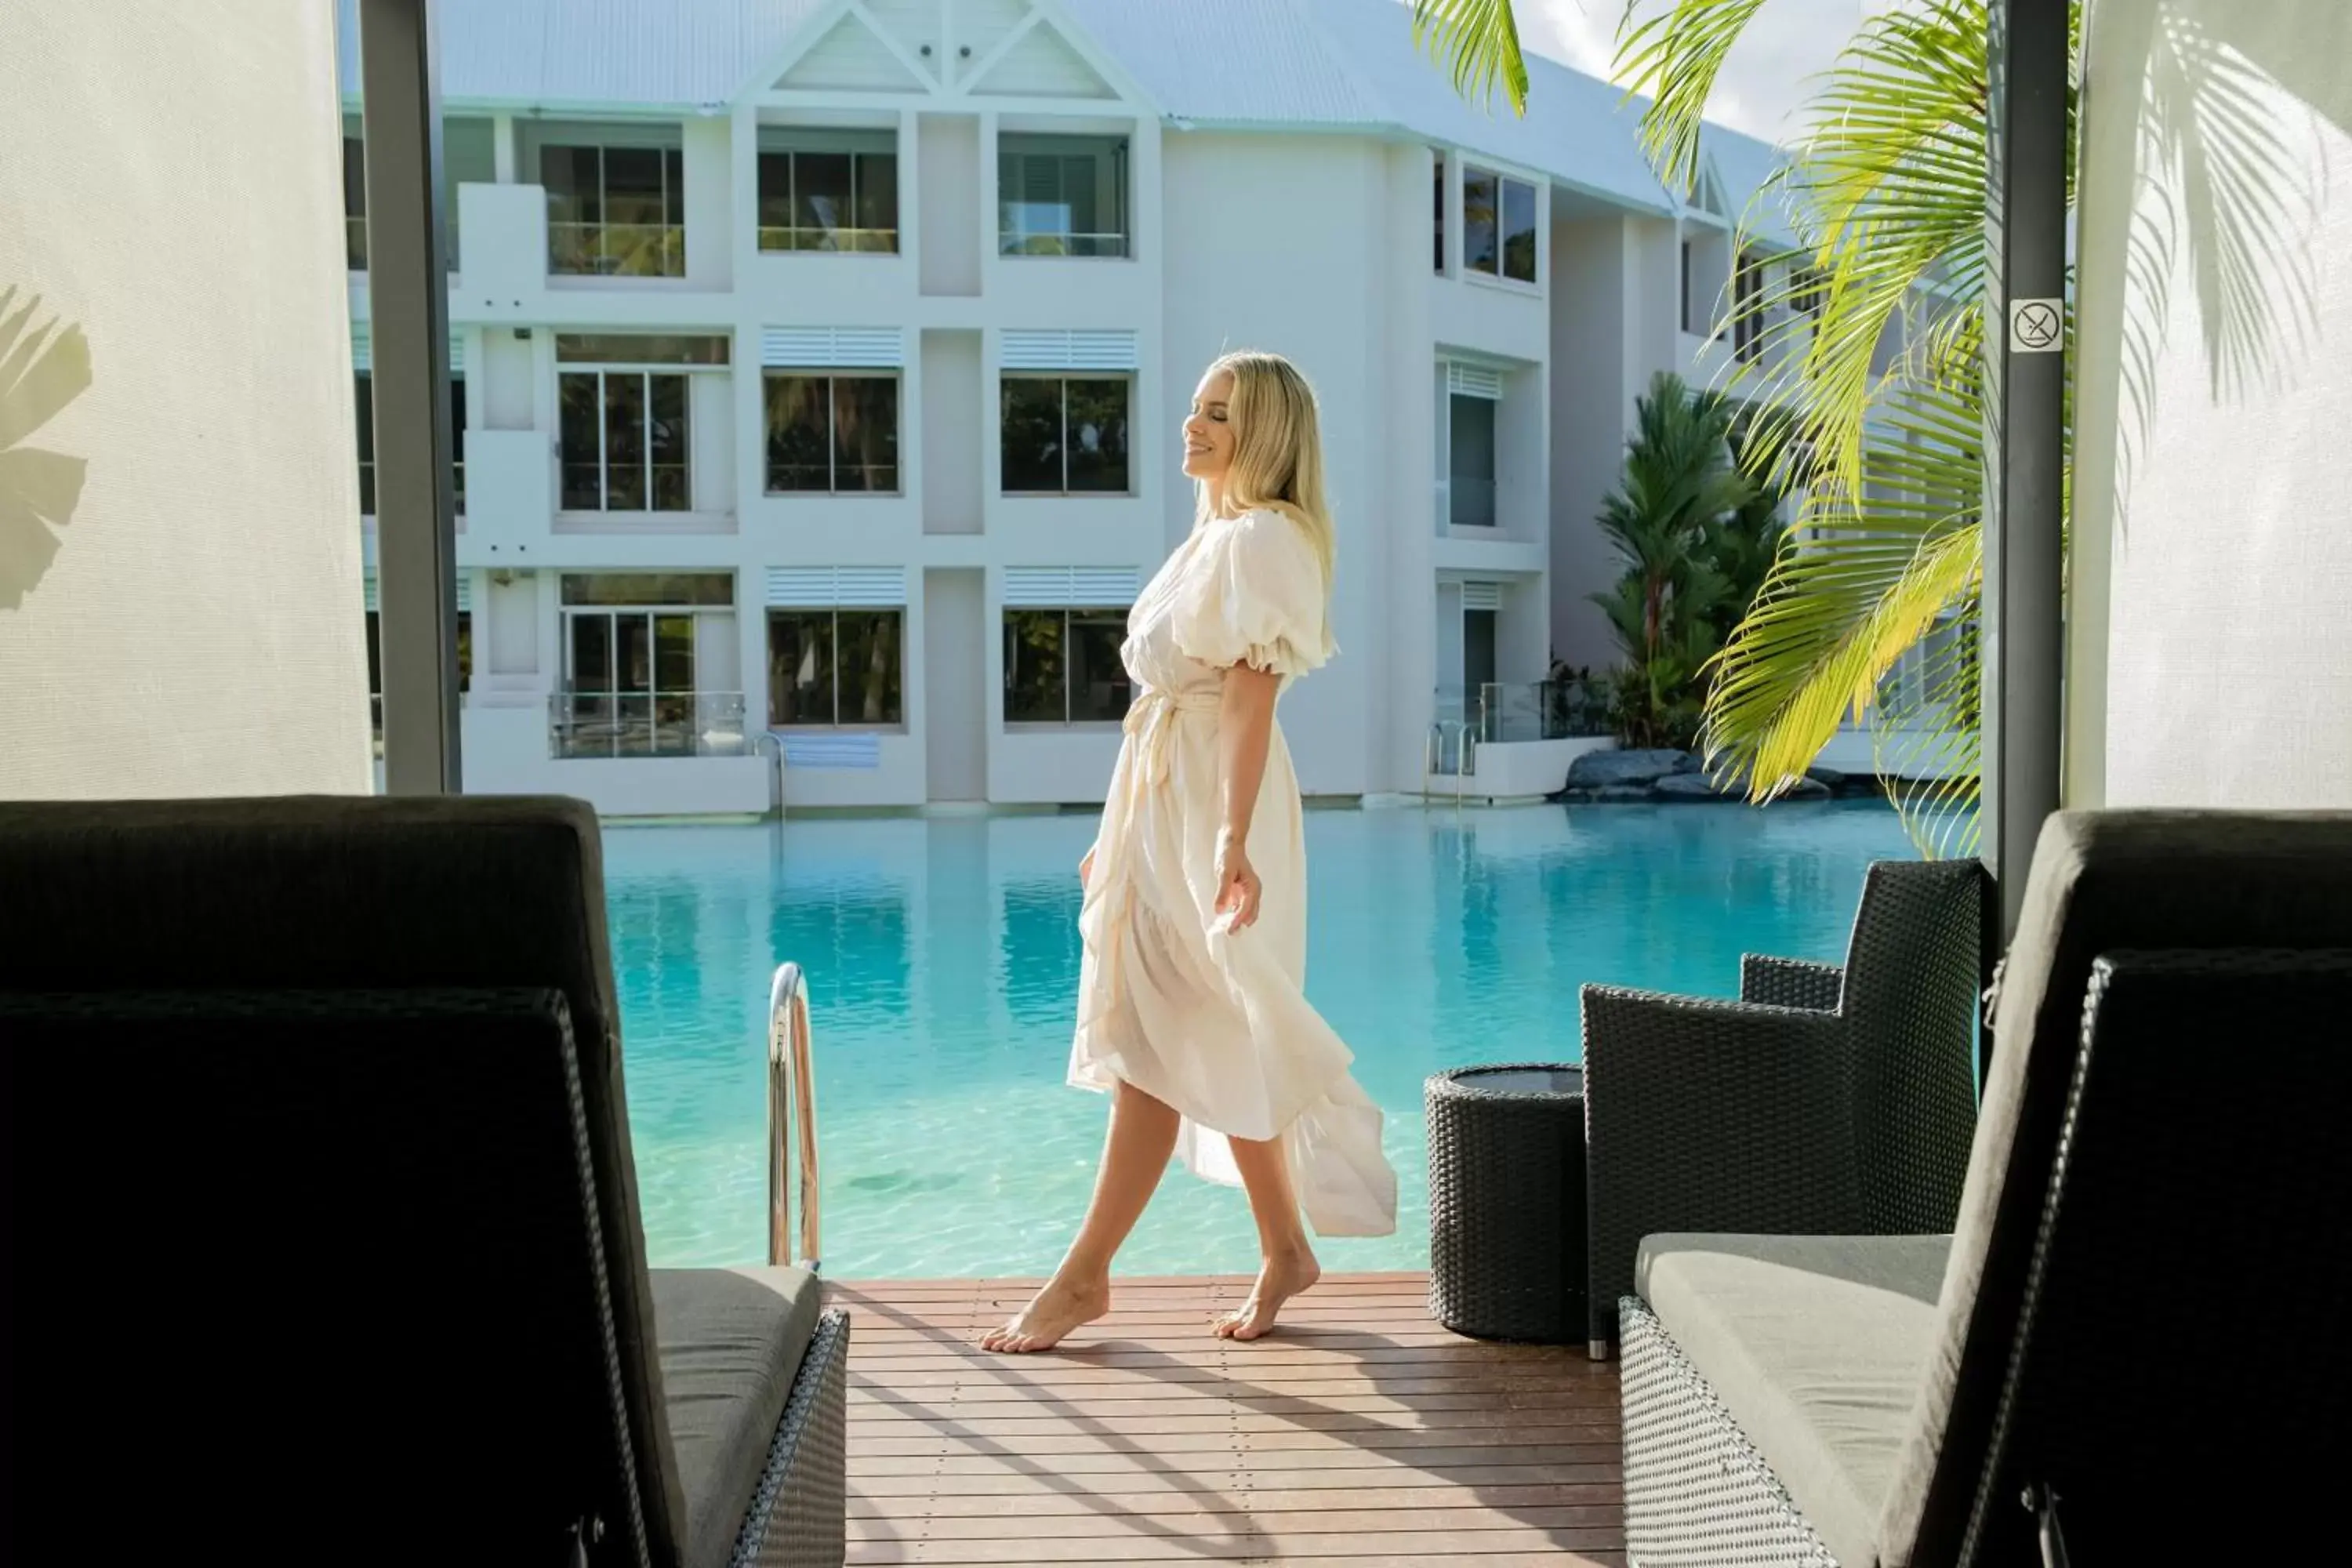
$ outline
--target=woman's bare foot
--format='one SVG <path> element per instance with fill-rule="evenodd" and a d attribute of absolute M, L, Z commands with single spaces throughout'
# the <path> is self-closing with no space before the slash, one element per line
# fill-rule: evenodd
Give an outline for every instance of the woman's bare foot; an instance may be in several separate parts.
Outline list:
<path fill-rule="evenodd" d="M 1290 1300 L 1312 1288 L 1320 1279 L 1319 1265 L 1310 1251 L 1303 1247 L 1295 1252 L 1266 1259 L 1248 1300 L 1239 1309 L 1217 1320 L 1214 1330 L 1218 1337 L 1246 1341 L 1261 1338 L 1274 1329 L 1279 1310 Z"/>
<path fill-rule="evenodd" d="M 1044 1287 L 1022 1311 L 981 1339 L 981 1347 L 987 1351 L 1008 1353 L 1030 1353 L 1053 1350 L 1070 1332 L 1106 1315 L 1111 1308 L 1111 1295 L 1108 1279 L 1071 1280 L 1057 1275 Z"/>

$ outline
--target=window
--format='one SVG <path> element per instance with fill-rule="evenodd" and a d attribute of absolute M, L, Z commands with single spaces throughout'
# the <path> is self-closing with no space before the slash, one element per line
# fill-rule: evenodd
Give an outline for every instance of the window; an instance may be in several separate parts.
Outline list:
<path fill-rule="evenodd" d="M 374 454 L 373 419 L 372 374 L 362 371 L 355 374 L 355 401 L 360 512 L 362 517 L 373 517 L 376 512 Z"/>
<path fill-rule="evenodd" d="M 1449 522 L 1454 526 L 1494 527 L 1496 521 L 1496 400 L 1456 393 L 1449 396 L 1448 461 Z"/>
<path fill-rule="evenodd" d="M 894 608 L 849 608 L 771 609 L 768 616 L 770 721 L 772 727 L 816 726 L 876 728 L 903 725 L 902 609 Z"/>
<path fill-rule="evenodd" d="M 459 188 L 461 184 L 495 183 L 495 133 L 492 121 L 479 118 L 447 118 L 443 123 L 444 226 L 446 268 L 456 271 L 459 263 Z M 343 184 L 347 265 L 351 271 L 364 272 L 368 267 L 363 125 L 357 114 L 344 118 Z"/>
<path fill-rule="evenodd" d="M 383 734 L 383 687 L 379 611 L 372 609 L 365 611 L 365 637 L 373 732 L 380 754 Z M 457 615 L 457 655 L 458 691 L 462 694 L 470 689 L 471 612 L 461 608 Z"/>
<path fill-rule="evenodd" d="M 764 251 L 898 253 L 899 247 L 898 156 L 895 135 L 889 132 L 763 132 L 759 160 L 759 247 Z"/>
<path fill-rule="evenodd" d="M 1003 721 L 1008 724 L 1118 723 L 1126 716 L 1134 690 L 1118 652 L 1126 635 L 1127 609 L 1007 608 L 1003 614 Z"/>
<path fill-rule="evenodd" d="M 1131 490 L 1127 431 L 1131 384 L 1125 378 L 1006 375 L 1003 382 L 1001 488 L 1005 494 L 1125 494 Z"/>
<path fill-rule="evenodd" d="M 685 276 L 684 186 L 681 151 L 677 148 L 556 144 L 541 147 L 541 180 L 549 200 L 550 269 L 554 274 L 677 278 Z"/>
<path fill-rule="evenodd" d="M 1446 187 L 1446 168 L 1444 155 L 1441 153 L 1433 154 L 1433 269 L 1442 276 L 1446 270 L 1445 238 Z"/>
<path fill-rule="evenodd" d="M 1818 317 L 1825 304 L 1826 280 L 1822 273 L 1811 268 L 1801 267 L 1797 268 L 1789 300 L 1792 309 L 1810 317 Z"/>
<path fill-rule="evenodd" d="M 1009 134 L 999 138 L 1000 251 L 1003 255 L 1124 258 L 1129 254 L 1127 216 L 1128 145 L 1123 138 Z"/>
<path fill-rule="evenodd" d="M 368 264 L 364 160 L 362 138 L 348 130 L 342 140 L 344 217 L 347 266 L 352 272 L 365 272 Z"/>
<path fill-rule="evenodd" d="M 1694 272 L 1694 242 L 1686 239 L 1680 244 L 1680 285 L 1679 289 L 1680 328 L 1685 332 L 1698 332 L 1701 329 L 1695 322 L 1693 276 Z"/>
<path fill-rule="evenodd" d="M 769 493 L 895 493 L 899 489 L 898 447 L 899 380 L 893 374 L 814 371 L 769 373 L 765 378 L 767 447 L 766 489 Z"/>
<path fill-rule="evenodd" d="M 553 751 L 558 757 L 726 754 L 741 752 L 741 693 L 704 689 L 699 676 L 706 620 L 719 643 L 734 637 L 733 579 L 728 573 L 651 574 L 566 574 L 561 578 L 562 687 L 554 702 Z"/>
<path fill-rule="evenodd" d="M 691 511 L 690 375 L 685 369 L 656 370 L 645 366 L 725 366 L 730 356 L 725 337 L 608 334 L 559 334 L 556 344 L 559 375 L 559 440 L 562 457 L 562 510 L 572 511 Z"/>
<path fill-rule="evenodd" d="M 1742 362 L 1752 362 L 1760 354 L 1763 322 L 1760 310 L 1764 261 L 1752 252 L 1742 252 L 1738 258 L 1734 277 L 1734 355 Z"/>
<path fill-rule="evenodd" d="M 1533 184 L 1481 169 L 1465 168 L 1464 174 L 1464 264 L 1467 268 L 1490 276 L 1532 284 L 1538 279 L 1537 195 Z"/>
<path fill-rule="evenodd" d="M 355 374 L 355 419 L 361 514 L 369 518 L 376 514 L 376 479 L 373 421 L 372 372 L 362 371 Z M 465 470 L 466 383 L 461 376 L 451 377 L 452 411 L 453 484 L 457 512 L 465 510 Z"/>

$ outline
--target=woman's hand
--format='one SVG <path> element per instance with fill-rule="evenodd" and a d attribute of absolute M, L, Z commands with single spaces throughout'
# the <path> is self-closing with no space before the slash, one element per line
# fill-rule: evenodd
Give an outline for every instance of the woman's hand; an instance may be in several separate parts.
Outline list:
<path fill-rule="evenodd" d="M 1090 847 L 1079 863 L 1078 873 L 1082 892 L 1086 889 L 1090 880 L 1092 867 L 1095 859 L 1096 850 L 1094 847 Z"/>
<path fill-rule="evenodd" d="M 1229 834 L 1219 835 L 1214 865 L 1217 889 L 1215 910 L 1226 918 L 1227 931 L 1237 931 L 1255 924 L 1260 910 L 1261 882 L 1240 839 Z"/>

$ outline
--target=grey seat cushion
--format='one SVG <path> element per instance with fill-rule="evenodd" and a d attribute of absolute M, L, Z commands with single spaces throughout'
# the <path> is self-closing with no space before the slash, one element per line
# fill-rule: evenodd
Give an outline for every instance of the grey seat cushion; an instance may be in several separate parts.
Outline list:
<path fill-rule="evenodd" d="M 815 1276 L 791 1267 L 734 1269 L 653 1270 L 650 1276 L 666 1408 L 685 1506 L 682 1560 L 687 1568 L 724 1568 L 767 1461 L 791 1387 L 815 1331 L 821 1309 L 821 1284 Z"/>
<path fill-rule="evenodd" d="M 1913 1413 L 1936 1324 L 1949 1240 L 1942 1237 L 1813 1237 L 1659 1235 L 1645 1239 L 1637 1260 L 1636 1289 L 1773 1469 L 1840 1563 L 1857 1568 L 1875 1562 L 1879 1515 Z"/>

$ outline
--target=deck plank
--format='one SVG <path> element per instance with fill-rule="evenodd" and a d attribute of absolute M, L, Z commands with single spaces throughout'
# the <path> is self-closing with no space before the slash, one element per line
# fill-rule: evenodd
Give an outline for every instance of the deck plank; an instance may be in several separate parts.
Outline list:
<path fill-rule="evenodd" d="M 1025 1301 L 1037 1281 L 1008 1279 L 829 1283 L 829 1301 L 850 1310 L 849 1562 L 855 1564 L 1103 1564 L 1189 1560 L 1302 1568 L 1497 1568 L 1623 1564 L 1616 1369 L 1573 1350 L 1484 1344 L 1448 1334 L 1429 1320 L 1422 1275 L 1334 1275 L 1286 1315 L 1286 1331 L 1253 1345 L 1214 1339 L 1207 1322 L 1247 1296 L 1247 1276 L 1122 1281 L 1113 1314 L 1075 1336 L 1065 1354 L 1009 1359 L 979 1352 L 972 1342 Z"/>

